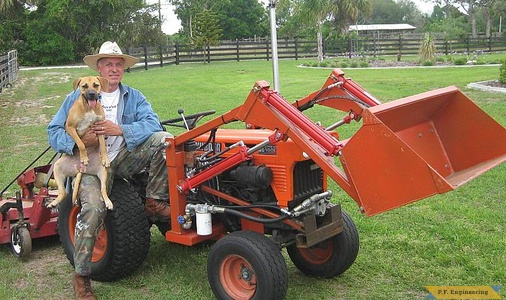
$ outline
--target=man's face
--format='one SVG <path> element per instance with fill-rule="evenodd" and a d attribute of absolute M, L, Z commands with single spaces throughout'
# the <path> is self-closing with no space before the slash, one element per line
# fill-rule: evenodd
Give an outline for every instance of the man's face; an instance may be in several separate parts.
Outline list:
<path fill-rule="evenodd" d="M 114 90 L 122 79 L 124 72 L 124 58 L 101 58 L 97 64 L 97 68 L 101 76 L 107 78 L 109 81 L 109 87 L 114 88 Z"/>

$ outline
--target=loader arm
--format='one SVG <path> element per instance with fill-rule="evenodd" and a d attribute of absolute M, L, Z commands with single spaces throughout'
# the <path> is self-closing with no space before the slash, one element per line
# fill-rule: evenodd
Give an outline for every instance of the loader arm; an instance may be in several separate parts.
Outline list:
<path fill-rule="evenodd" d="M 303 111 L 314 106 L 316 104 L 340 110 L 346 112 L 354 111 L 356 115 L 360 116 L 364 108 L 375 106 L 382 103 L 357 83 L 344 76 L 346 74 L 340 69 L 334 69 L 321 89 L 301 99 L 294 102 L 293 104 L 298 110 Z"/>

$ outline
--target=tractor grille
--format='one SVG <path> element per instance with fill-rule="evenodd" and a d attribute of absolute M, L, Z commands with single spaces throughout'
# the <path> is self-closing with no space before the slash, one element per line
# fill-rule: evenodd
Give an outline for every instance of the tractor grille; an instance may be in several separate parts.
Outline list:
<path fill-rule="evenodd" d="M 323 192 L 323 171 L 314 161 L 310 160 L 299 162 L 295 165 L 293 173 L 294 196 L 294 200 L 289 203 L 289 207 L 292 208 L 301 203 L 302 201 L 315 194 Z"/>

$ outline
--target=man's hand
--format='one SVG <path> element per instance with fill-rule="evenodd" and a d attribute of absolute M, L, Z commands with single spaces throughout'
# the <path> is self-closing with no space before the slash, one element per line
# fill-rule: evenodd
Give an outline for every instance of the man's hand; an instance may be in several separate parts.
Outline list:
<path fill-rule="evenodd" d="M 92 130 L 90 129 L 86 131 L 86 132 L 81 138 L 82 142 L 84 143 L 86 147 L 93 146 L 95 146 L 99 144 L 98 137 L 96 133 Z"/>
<path fill-rule="evenodd" d="M 103 121 L 98 121 L 94 123 L 91 127 L 91 128 L 95 133 L 96 134 L 102 134 L 112 136 L 119 136 L 123 135 L 122 128 L 118 125 L 109 120 L 105 120 Z"/>

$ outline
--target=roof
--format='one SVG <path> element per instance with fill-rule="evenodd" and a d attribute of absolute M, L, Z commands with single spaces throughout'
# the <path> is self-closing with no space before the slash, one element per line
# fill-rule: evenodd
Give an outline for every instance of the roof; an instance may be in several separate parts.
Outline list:
<path fill-rule="evenodd" d="M 413 26 L 408 24 L 372 24 L 368 25 L 350 25 L 347 30 L 353 31 L 382 30 L 408 30 L 415 29 L 417 28 Z"/>

